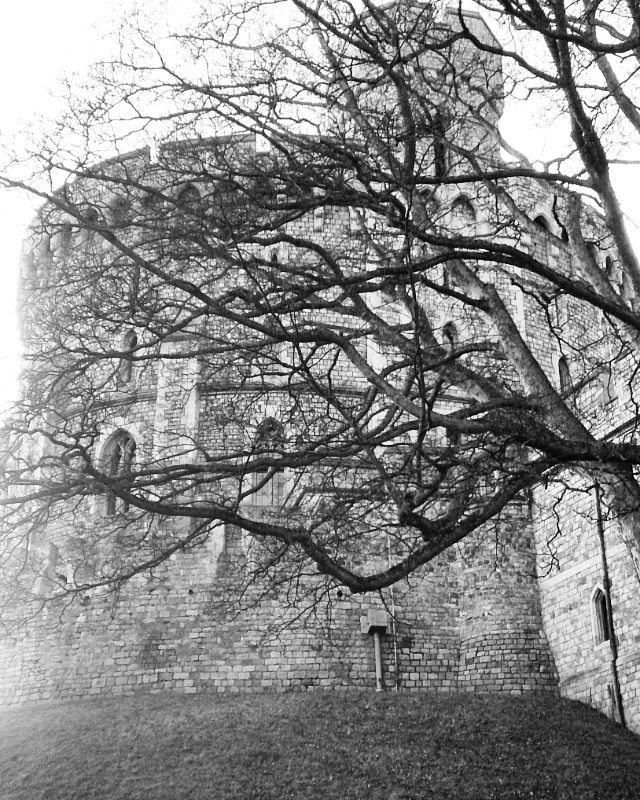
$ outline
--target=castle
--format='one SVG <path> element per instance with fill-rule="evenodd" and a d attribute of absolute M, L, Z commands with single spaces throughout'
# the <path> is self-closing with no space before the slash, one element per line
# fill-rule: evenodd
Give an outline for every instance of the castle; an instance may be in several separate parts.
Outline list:
<path fill-rule="evenodd" d="M 474 241 L 485 239 L 513 248 L 571 280 L 581 272 L 564 227 L 574 202 L 571 192 L 533 177 L 501 178 L 499 196 L 486 180 L 447 181 L 472 156 L 483 167 L 502 163 L 494 136 L 502 107 L 500 60 L 463 37 L 447 55 L 448 71 L 442 69 L 442 46 L 420 55 L 427 97 L 438 94 L 417 144 L 425 187 L 412 210 L 439 246 L 406 241 L 398 192 L 383 193 L 381 175 L 359 176 L 376 202 L 362 207 L 362 189 L 335 185 L 335 163 L 322 184 L 305 185 L 291 151 L 285 168 L 254 135 L 238 135 L 172 144 L 108 161 L 69 182 L 42 210 L 28 243 L 23 270 L 23 335 L 33 371 L 25 377 L 36 433 L 8 446 L 6 463 L 35 464 L 32 481 L 61 501 L 30 515 L 25 535 L 18 531 L 5 565 L 23 559 L 17 582 L 39 613 L 5 635 L 0 658 L 0 700 L 5 703 L 137 691 L 276 691 L 347 687 L 481 691 L 551 691 L 582 700 L 640 730 L 638 622 L 640 599 L 636 565 L 617 520 L 608 514 L 596 482 L 581 473 L 559 473 L 513 494 L 493 518 L 400 580 L 367 594 L 343 588 L 334 575 L 316 572 L 284 536 L 264 539 L 262 524 L 291 533 L 303 520 L 317 532 L 316 543 L 354 575 L 363 563 L 380 575 L 422 547 L 387 511 L 395 497 L 415 498 L 438 470 L 443 489 L 437 509 L 454 504 L 465 452 L 479 470 L 465 496 L 463 520 L 493 494 L 497 469 L 519 471 L 523 458 L 513 443 L 456 431 L 457 412 L 481 401 L 469 386 L 474 368 L 483 372 L 485 382 L 520 384 L 496 341 L 495 324 L 459 301 L 455 275 L 442 266 L 447 236 L 457 235 L 484 284 L 494 287 L 523 341 L 557 391 L 567 395 L 598 438 L 634 435 L 633 351 L 612 340 L 599 312 L 564 293 L 550 294 L 544 278 L 474 252 Z M 418 341 L 428 364 L 429 414 L 450 421 L 414 430 L 402 402 L 422 396 L 400 391 L 408 364 L 398 336 Z M 579 222 L 597 268 L 625 292 L 610 237 L 598 213 L 583 205 Z M 398 125 L 378 85 L 361 99 L 380 124 Z M 480 17 L 465 13 L 465 24 L 481 44 L 492 45 L 492 35 Z M 459 25 L 455 14 L 444 14 L 433 40 Z M 419 328 L 409 288 L 428 319 L 429 330 Z M 407 280 L 407 258 L 425 281 Z M 416 439 L 426 445 L 416 478 Z M 350 285 L 366 288 L 346 305 Z M 330 160 L 318 141 L 318 160 Z M 572 375 L 588 376 L 575 388 Z M 7 621 L 19 615 L 7 604 Z"/>

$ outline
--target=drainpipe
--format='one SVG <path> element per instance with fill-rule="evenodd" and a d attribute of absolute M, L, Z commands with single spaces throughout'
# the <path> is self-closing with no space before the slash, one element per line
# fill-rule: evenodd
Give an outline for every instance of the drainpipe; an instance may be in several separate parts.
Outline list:
<path fill-rule="evenodd" d="M 391 608 L 391 618 L 393 645 L 395 673 L 395 692 L 398 692 L 400 688 L 400 677 L 399 666 L 398 645 L 395 603 L 394 588 L 393 583 L 390 588 Z M 391 546 L 389 533 L 387 535 L 387 544 L 388 566 L 391 567 Z"/>
<path fill-rule="evenodd" d="M 626 723 L 619 678 L 617 662 L 618 658 L 618 651 L 612 611 L 611 588 L 606 551 L 603 520 L 600 494 L 602 490 L 599 484 L 596 480 L 594 485 L 596 505 L 597 525 L 600 546 L 602 566 L 603 581 L 609 629 L 609 639 L 611 654 L 611 669 L 614 691 L 614 698 L 618 720 L 622 726 L 626 728 Z"/>

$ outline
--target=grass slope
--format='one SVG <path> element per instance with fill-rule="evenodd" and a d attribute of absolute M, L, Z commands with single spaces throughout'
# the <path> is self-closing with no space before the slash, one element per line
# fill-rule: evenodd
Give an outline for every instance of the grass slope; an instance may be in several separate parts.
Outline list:
<path fill-rule="evenodd" d="M 361 692 L 318 692 L 306 694 L 243 696 L 205 696 L 149 695 L 28 706 L 20 709 L 0 709 L 0 797 L 4 800 L 208 800 L 239 798 L 257 800 L 300 798 L 307 800 L 392 800 L 516 798 L 640 798 L 640 739 L 584 706 L 543 696 L 516 698 L 491 695 L 377 694 Z"/>

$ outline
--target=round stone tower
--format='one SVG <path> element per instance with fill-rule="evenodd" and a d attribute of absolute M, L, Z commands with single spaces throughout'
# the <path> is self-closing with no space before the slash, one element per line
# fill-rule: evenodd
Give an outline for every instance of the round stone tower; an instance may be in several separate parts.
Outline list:
<path fill-rule="evenodd" d="M 495 40 L 475 14 L 436 13 L 428 4 L 397 3 L 360 23 L 379 32 L 380 59 L 355 69 L 355 55 L 342 54 L 356 88 L 348 98 L 338 68 L 330 86 L 339 107 L 328 136 L 273 135 L 270 148 L 246 133 L 175 143 L 99 164 L 52 195 L 33 228 L 23 270 L 24 341 L 33 366 L 24 379 L 35 425 L 14 450 L 37 467 L 37 478 L 56 499 L 15 549 L 33 572 L 20 574 L 27 605 L 43 607 L 4 648 L 0 663 L 0 695 L 4 701 L 150 689 L 197 691 L 278 690 L 375 685 L 381 669 L 385 684 L 410 689 L 554 690 L 556 679 L 540 616 L 528 499 L 520 494 L 460 546 L 456 542 L 395 583 L 383 580 L 367 595 L 353 577 L 363 565 L 378 576 L 429 544 L 429 529 L 408 533 L 416 508 L 445 518 L 461 485 L 471 510 L 491 493 L 494 467 L 482 461 L 479 476 L 460 478 L 460 453 L 491 446 L 455 432 L 456 414 L 485 399 L 485 388 L 446 366 L 482 340 L 476 359 L 493 359 L 496 379 L 504 365 L 482 311 L 461 306 L 456 296 L 455 269 L 442 266 L 451 238 L 497 237 L 520 245 L 523 237 L 484 182 L 468 175 L 500 162 L 495 130 L 502 108 L 501 64 L 489 46 Z M 503 269 L 476 264 L 477 273 L 500 290 L 525 336 L 539 336 L 523 292 Z M 559 200 L 535 181 L 521 180 L 509 189 L 523 199 L 523 217 Z M 397 41 L 413 86 L 410 96 L 379 67 Z M 412 184 L 379 165 L 405 163 L 413 151 Z M 370 140 L 357 139 L 355 105 L 374 125 Z M 529 247 L 560 238 L 531 226 Z M 366 171 L 349 167 L 349 147 Z M 436 502 L 428 493 L 439 480 L 443 492 Z M 411 226 L 428 233 L 424 241 L 407 232 Z M 417 355 L 426 363 L 406 376 Z"/>

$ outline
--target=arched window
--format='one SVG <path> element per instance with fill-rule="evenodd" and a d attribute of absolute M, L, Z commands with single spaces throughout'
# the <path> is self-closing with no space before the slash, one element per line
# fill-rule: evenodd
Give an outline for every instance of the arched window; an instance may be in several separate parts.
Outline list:
<path fill-rule="evenodd" d="M 176 224 L 193 234 L 199 237 L 201 229 L 201 218 L 203 209 L 202 196 L 197 188 L 191 183 L 186 183 L 178 192 L 176 196 Z"/>
<path fill-rule="evenodd" d="M 621 286 L 621 292 L 624 300 L 629 301 L 633 298 L 633 285 L 630 277 L 627 271 L 623 271 L 622 275 Z"/>
<path fill-rule="evenodd" d="M 460 431 L 453 429 L 446 429 L 446 442 L 448 447 L 455 448 L 459 447 L 461 443 L 461 435 Z"/>
<path fill-rule="evenodd" d="M 136 442 L 128 432 L 120 430 L 114 434 L 105 446 L 103 458 L 103 468 L 106 475 L 114 480 L 125 489 L 130 482 L 136 453 Z M 119 512 L 125 512 L 129 510 L 128 500 L 119 498 L 114 492 L 108 492 L 105 507 L 105 516 L 113 516 Z"/>
<path fill-rule="evenodd" d="M 82 210 L 82 217 L 79 224 L 81 225 L 80 237 L 82 244 L 86 247 L 94 246 L 101 240 L 97 233 L 97 228 L 100 226 L 101 216 L 97 208 L 92 205 L 87 205 Z"/>
<path fill-rule="evenodd" d="M 614 274 L 615 264 L 613 257 L 611 255 L 607 255 L 605 259 L 604 268 L 605 274 L 608 279 L 611 280 L 614 278 Z"/>
<path fill-rule="evenodd" d="M 254 506 L 269 507 L 279 507 L 284 504 L 286 492 L 285 472 L 281 469 L 277 469 L 274 465 L 267 464 L 251 474 L 251 479 L 253 491 L 250 497 L 250 501 Z M 267 418 L 258 427 L 253 454 L 254 458 L 262 458 L 268 461 L 273 457 L 277 457 L 282 451 L 285 443 L 284 431 L 280 423 L 272 418 Z"/>
<path fill-rule="evenodd" d="M 443 326 L 442 333 L 442 340 L 443 346 L 448 352 L 452 352 L 457 348 L 459 341 L 459 334 L 456 325 L 450 321 Z"/>
<path fill-rule="evenodd" d="M 454 200 L 451 209 L 451 227 L 453 231 L 461 233 L 466 236 L 471 236 L 475 235 L 476 219 L 476 214 L 474 206 L 467 197 L 461 195 Z"/>
<path fill-rule="evenodd" d="M 537 215 L 533 220 L 534 225 L 545 232 L 549 233 L 551 229 L 548 221 L 544 215 Z"/>
<path fill-rule="evenodd" d="M 92 228 L 98 225 L 100 219 L 100 215 L 97 209 L 93 205 L 88 205 L 83 211 L 83 217 L 84 221 L 88 226 Z"/>
<path fill-rule="evenodd" d="M 598 246 L 596 242 L 590 241 L 586 243 L 587 249 L 596 266 L 600 267 L 600 251 Z"/>
<path fill-rule="evenodd" d="M 141 203 L 141 223 L 151 228 L 162 226 L 165 217 L 167 213 L 167 205 L 162 194 L 149 191 L 143 197 Z"/>
<path fill-rule="evenodd" d="M 235 239 L 253 217 L 251 209 L 255 209 L 256 200 L 249 187 L 243 185 L 239 178 L 219 179 L 208 188 L 207 201 L 207 207 L 208 229 L 219 238 L 225 241 Z"/>
<path fill-rule="evenodd" d="M 63 257 L 69 255 L 73 248 L 74 232 L 73 225 L 69 222 L 65 222 L 58 225 L 52 238 L 51 247 L 56 256 Z"/>
<path fill-rule="evenodd" d="M 114 226 L 122 226 L 128 221 L 129 215 L 130 205 L 127 199 L 121 196 L 116 196 L 111 201 L 109 205 L 109 221 Z"/>
<path fill-rule="evenodd" d="M 533 218 L 533 225 L 540 231 L 542 235 L 538 237 L 534 237 L 533 248 L 533 254 L 543 261 L 548 261 L 550 254 L 550 250 L 551 240 L 549 236 L 552 232 L 552 227 L 549 221 L 545 215 L 540 214 Z"/>
<path fill-rule="evenodd" d="M 595 643 L 598 644 L 611 640 L 611 627 L 606 595 L 602 588 L 598 586 L 594 589 L 591 599 L 591 608 L 592 624 Z"/>
<path fill-rule="evenodd" d="M 192 183 L 188 183 L 179 190 L 177 197 L 177 204 L 184 209 L 192 209 L 197 210 L 201 203 L 201 196 L 199 190 Z"/>
<path fill-rule="evenodd" d="M 562 392 L 566 392 L 571 388 L 572 384 L 571 376 L 569 366 L 566 357 L 561 356 L 558 361 L 558 373 L 560 389 Z"/>
<path fill-rule="evenodd" d="M 122 349 L 123 353 L 118 366 L 118 382 L 121 384 L 126 384 L 131 382 L 133 377 L 133 359 L 132 355 L 138 343 L 137 334 L 133 331 L 128 331 L 123 338 Z"/>

